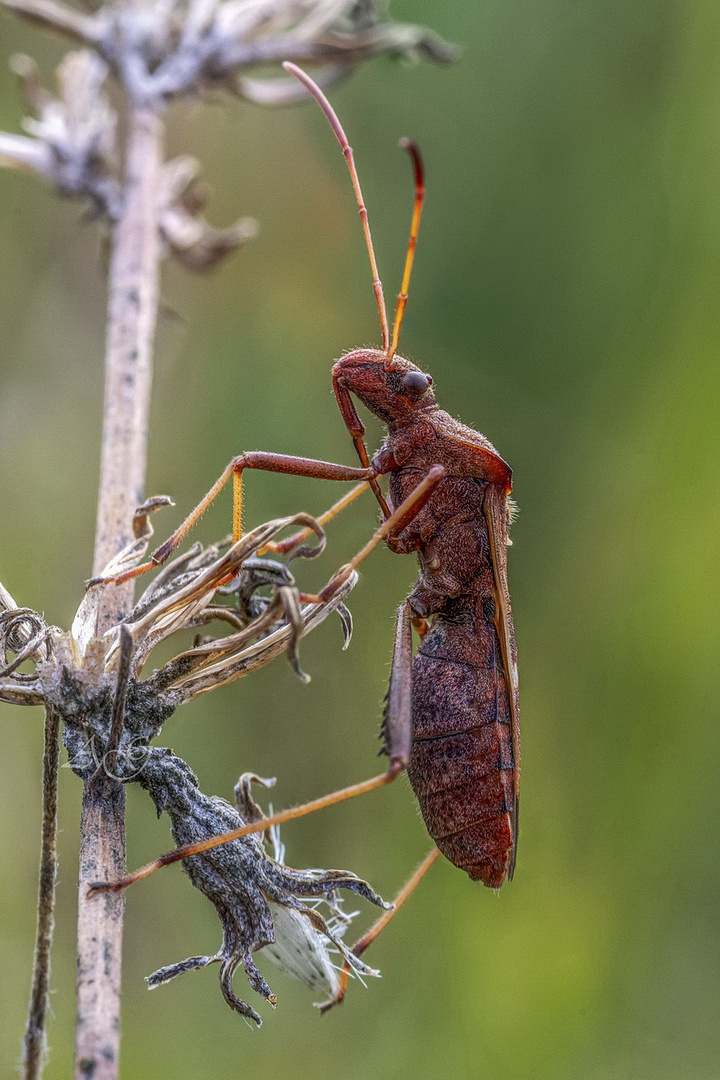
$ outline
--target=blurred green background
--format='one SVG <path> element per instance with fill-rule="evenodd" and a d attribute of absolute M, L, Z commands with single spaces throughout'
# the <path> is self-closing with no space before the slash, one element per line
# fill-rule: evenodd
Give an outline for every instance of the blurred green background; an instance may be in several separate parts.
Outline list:
<path fill-rule="evenodd" d="M 510 571 L 521 666 L 523 737 L 523 821 L 516 879 L 497 896 L 440 864 L 369 955 L 384 975 L 321 1021 L 312 1008 L 313 994 L 264 965 L 280 1003 L 255 1033 L 223 1005 L 212 968 L 148 995 L 142 977 L 164 963 L 217 948 L 220 932 L 214 911 L 175 867 L 140 885 L 128 896 L 122 1063 L 125 1078 L 342 1077 L 346 1080 L 447 1076 L 548 1080 L 709 1080 L 719 1075 L 718 796 L 720 256 L 720 7 L 697 0 L 394 1 L 395 17 L 426 22 L 463 47 L 464 59 L 451 69 L 373 62 L 331 95 L 355 147 L 386 289 L 391 296 L 399 285 L 412 197 L 409 168 L 395 141 L 410 134 L 425 154 L 429 194 L 401 351 L 433 373 L 442 406 L 488 435 L 514 469 L 519 506 Z M 191 507 L 236 452 L 263 448 L 353 463 L 354 453 L 330 392 L 329 365 L 346 349 L 377 342 L 377 321 L 354 202 L 341 156 L 320 112 L 311 106 L 275 112 L 228 101 L 173 110 L 167 152 L 197 154 L 214 191 L 208 215 L 219 224 L 250 213 L 263 224 L 259 238 L 210 276 L 164 267 L 147 491 L 171 493 L 178 506 L 156 525 L 162 534 Z M 0 173 L 0 507 L 0 576 L 18 601 L 67 626 L 90 569 L 98 472 L 104 321 L 103 257 L 97 228 L 31 176 Z M 415 563 L 380 549 L 368 562 L 351 600 L 357 631 L 348 653 L 332 620 L 302 645 L 311 686 L 300 686 L 283 660 L 184 709 L 168 723 L 163 739 L 196 768 L 205 790 L 228 797 L 241 770 L 278 776 L 275 805 L 288 805 L 375 773 L 377 727 L 388 674 L 394 610 L 414 579 Z M 40 809 L 41 713 L 2 706 L 0 878 L 0 1074 L 11 1075 L 19 1055 L 32 955 Z M 291 865 L 351 867 L 390 897 L 429 847 L 405 780 L 394 787 L 284 829 Z M 73 1021 L 75 882 L 80 785 L 66 768 L 62 774 L 61 856 L 49 1080 L 69 1075 Z M 337 494 L 330 484 L 254 474 L 247 481 L 247 521 L 326 506 Z M 364 542 L 377 517 L 368 498 L 337 520 L 323 568 L 309 567 L 303 581 L 316 583 Z M 129 864 L 135 866 L 169 847 L 166 821 L 156 822 L 146 795 L 129 790 Z M 61 52 L 57 42 L 0 14 L 2 54 L 25 50 L 40 58 L 47 81 Z M 0 129 L 17 131 L 24 106 L 3 61 L 0 77 Z M 215 540 L 229 523 L 229 497 L 204 520 L 197 537 Z M 253 997 L 239 971 L 237 992 Z"/>

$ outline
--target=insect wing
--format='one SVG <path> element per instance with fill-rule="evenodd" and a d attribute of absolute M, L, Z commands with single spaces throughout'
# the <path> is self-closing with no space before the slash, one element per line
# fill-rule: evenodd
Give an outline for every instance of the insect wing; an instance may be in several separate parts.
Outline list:
<path fill-rule="evenodd" d="M 500 643 L 510 706 L 514 768 L 514 805 L 511 817 L 513 836 L 513 850 L 507 877 L 512 878 L 516 856 L 518 829 L 520 747 L 519 740 L 519 688 L 515 637 L 507 578 L 507 553 L 510 513 L 506 492 L 496 485 L 488 484 L 483 504 L 483 508 L 487 523 L 495 582 L 495 623 Z"/>

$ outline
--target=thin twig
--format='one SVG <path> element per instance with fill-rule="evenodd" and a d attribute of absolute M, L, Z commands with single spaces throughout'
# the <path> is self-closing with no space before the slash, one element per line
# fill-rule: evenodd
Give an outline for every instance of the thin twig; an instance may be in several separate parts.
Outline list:
<path fill-rule="evenodd" d="M 43 772 L 43 808 L 40 871 L 39 876 L 37 929 L 31 994 L 23 1048 L 23 1080 L 36 1080 L 41 1076 L 46 1050 L 46 1018 L 49 1000 L 50 956 L 54 924 L 55 892 L 57 872 L 57 815 L 60 744 L 59 740 L 60 712 L 49 705 L 45 714 Z"/>

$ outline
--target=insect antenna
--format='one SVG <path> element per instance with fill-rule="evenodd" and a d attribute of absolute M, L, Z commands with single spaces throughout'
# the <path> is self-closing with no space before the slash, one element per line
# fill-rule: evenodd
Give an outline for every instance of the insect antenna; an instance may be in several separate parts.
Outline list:
<path fill-rule="evenodd" d="M 285 61 L 282 67 L 296 77 L 316 99 L 326 116 L 340 144 L 349 169 L 360 215 L 373 278 L 373 287 L 380 320 L 382 339 L 382 348 L 388 351 L 390 340 L 388 321 L 382 283 L 379 275 L 369 225 L 367 210 L 365 206 L 353 152 L 341 123 L 325 95 L 308 74 L 291 62 Z"/>
<path fill-rule="evenodd" d="M 415 188 L 415 198 L 409 239 L 400 293 L 397 298 L 391 342 L 384 364 L 386 371 L 393 367 L 393 360 L 398 344 L 402 324 L 408 299 L 408 290 L 412 270 L 425 194 L 424 169 L 419 149 L 411 139 L 402 138 L 399 145 L 410 155 L 413 164 Z"/>

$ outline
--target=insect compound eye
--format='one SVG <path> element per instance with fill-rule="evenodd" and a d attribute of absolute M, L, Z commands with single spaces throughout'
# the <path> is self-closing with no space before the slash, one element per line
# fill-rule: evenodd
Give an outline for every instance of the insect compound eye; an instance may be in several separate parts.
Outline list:
<path fill-rule="evenodd" d="M 406 373 L 402 379 L 402 386 L 404 392 L 413 397 L 418 397 L 422 396 L 433 382 L 432 377 L 424 373 L 411 371 Z"/>

